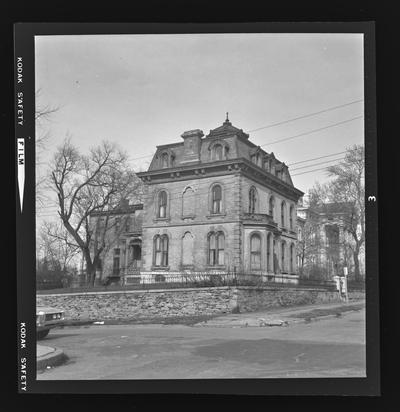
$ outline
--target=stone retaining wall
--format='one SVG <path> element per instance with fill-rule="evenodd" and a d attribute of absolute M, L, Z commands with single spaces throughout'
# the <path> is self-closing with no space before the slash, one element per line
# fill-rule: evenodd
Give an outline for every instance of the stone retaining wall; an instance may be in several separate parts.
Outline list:
<path fill-rule="evenodd" d="M 283 307 L 323 303 L 340 302 L 340 300 L 337 292 L 333 292 L 320 289 L 315 289 L 287 288 L 283 289 L 278 287 L 276 288 L 260 288 L 242 287 L 237 289 L 237 300 L 239 308 L 241 312 L 251 312 L 266 308 Z"/>
<path fill-rule="evenodd" d="M 270 286 L 272 287 L 221 287 L 203 288 L 132 291 L 115 291 L 37 295 L 37 305 L 61 308 L 66 311 L 66 317 L 70 319 L 121 319 L 158 317 L 189 316 L 207 315 L 229 313 L 237 311 L 244 312 L 256 311 L 265 308 L 340 301 L 337 292 L 332 292 L 321 289 L 307 289 Z"/>

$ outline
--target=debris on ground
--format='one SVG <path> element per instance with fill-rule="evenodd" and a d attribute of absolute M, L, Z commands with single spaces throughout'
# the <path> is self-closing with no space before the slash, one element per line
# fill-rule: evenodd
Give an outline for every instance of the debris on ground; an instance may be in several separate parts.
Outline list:
<path fill-rule="evenodd" d="M 288 325 L 288 321 L 279 320 L 269 319 L 259 318 L 259 325 L 260 327 L 269 326 L 284 326 Z"/>

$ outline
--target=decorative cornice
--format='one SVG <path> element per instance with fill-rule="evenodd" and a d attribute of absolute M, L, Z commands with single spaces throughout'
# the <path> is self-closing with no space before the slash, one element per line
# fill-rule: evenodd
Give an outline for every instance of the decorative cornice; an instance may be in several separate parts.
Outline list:
<path fill-rule="evenodd" d="M 304 193 L 293 186 L 281 180 L 269 172 L 261 168 L 245 158 L 232 159 L 217 161 L 206 162 L 199 164 L 192 165 L 178 166 L 174 168 L 160 169 L 144 172 L 137 173 L 137 176 L 145 183 L 149 183 L 166 182 L 174 180 L 184 180 L 191 179 L 195 176 L 199 177 L 205 175 L 209 176 L 225 174 L 242 173 L 247 177 L 256 181 L 263 186 L 271 187 L 275 190 L 297 201 Z"/>

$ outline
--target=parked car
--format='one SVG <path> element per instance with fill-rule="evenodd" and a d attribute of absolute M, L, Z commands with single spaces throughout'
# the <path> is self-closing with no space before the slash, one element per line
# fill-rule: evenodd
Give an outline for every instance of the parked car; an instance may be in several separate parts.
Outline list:
<path fill-rule="evenodd" d="M 53 328 L 62 324 L 64 320 L 64 311 L 56 308 L 48 307 L 38 306 L 36 310 L 36 322 L 37 340 L 45 338 L 48 334 L 51 328 Z"/>

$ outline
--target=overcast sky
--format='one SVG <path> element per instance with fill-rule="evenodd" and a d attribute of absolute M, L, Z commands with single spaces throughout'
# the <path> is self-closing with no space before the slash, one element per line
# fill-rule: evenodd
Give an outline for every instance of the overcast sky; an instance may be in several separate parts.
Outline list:
<path fill-rule="evenodd" d="M 47 161 L 68 133 L 73 143 L 83 151 L 105 139 L 116 142 L 130 154 L 132 167 L 137 171 L 146 170 L 157 145 L 182 141 L 181 134 L 186 130 L 201 129 L 206 133 L 222 124 L 227 111 L 233 125 L 250 133 L 250 140 L 289 165 L 294 185 L 305 193 L 317 181 L 326 181 L 325 171 L 293 175 L 333 164 L 320 164 L 308 168 L 292 169 L 343 157 L 339 155 L 307 163 L 290 166 L 292 163 L 344 151 L 346 147 L 364 142 L 363 118 L 352 119 L 364 114 L 364 102 L 359 102 L 303 119 L 256 131 L 250 131 L 272 124 L 363 99 L 363 34 L 166 34 L 160 35 L 144 35 L 38 36 L 35 40 L 36 89 L 40 89 L 39 105 L 58 106 L 59 110 L 41 127 L 49 130 L 51 137 L 42 160 Z M 346 121 L 342 124 L 279 143 L 268 144 L 275 141 Z M 53 209 L 49 205 L 41 216 L 46 219 Z"/>

